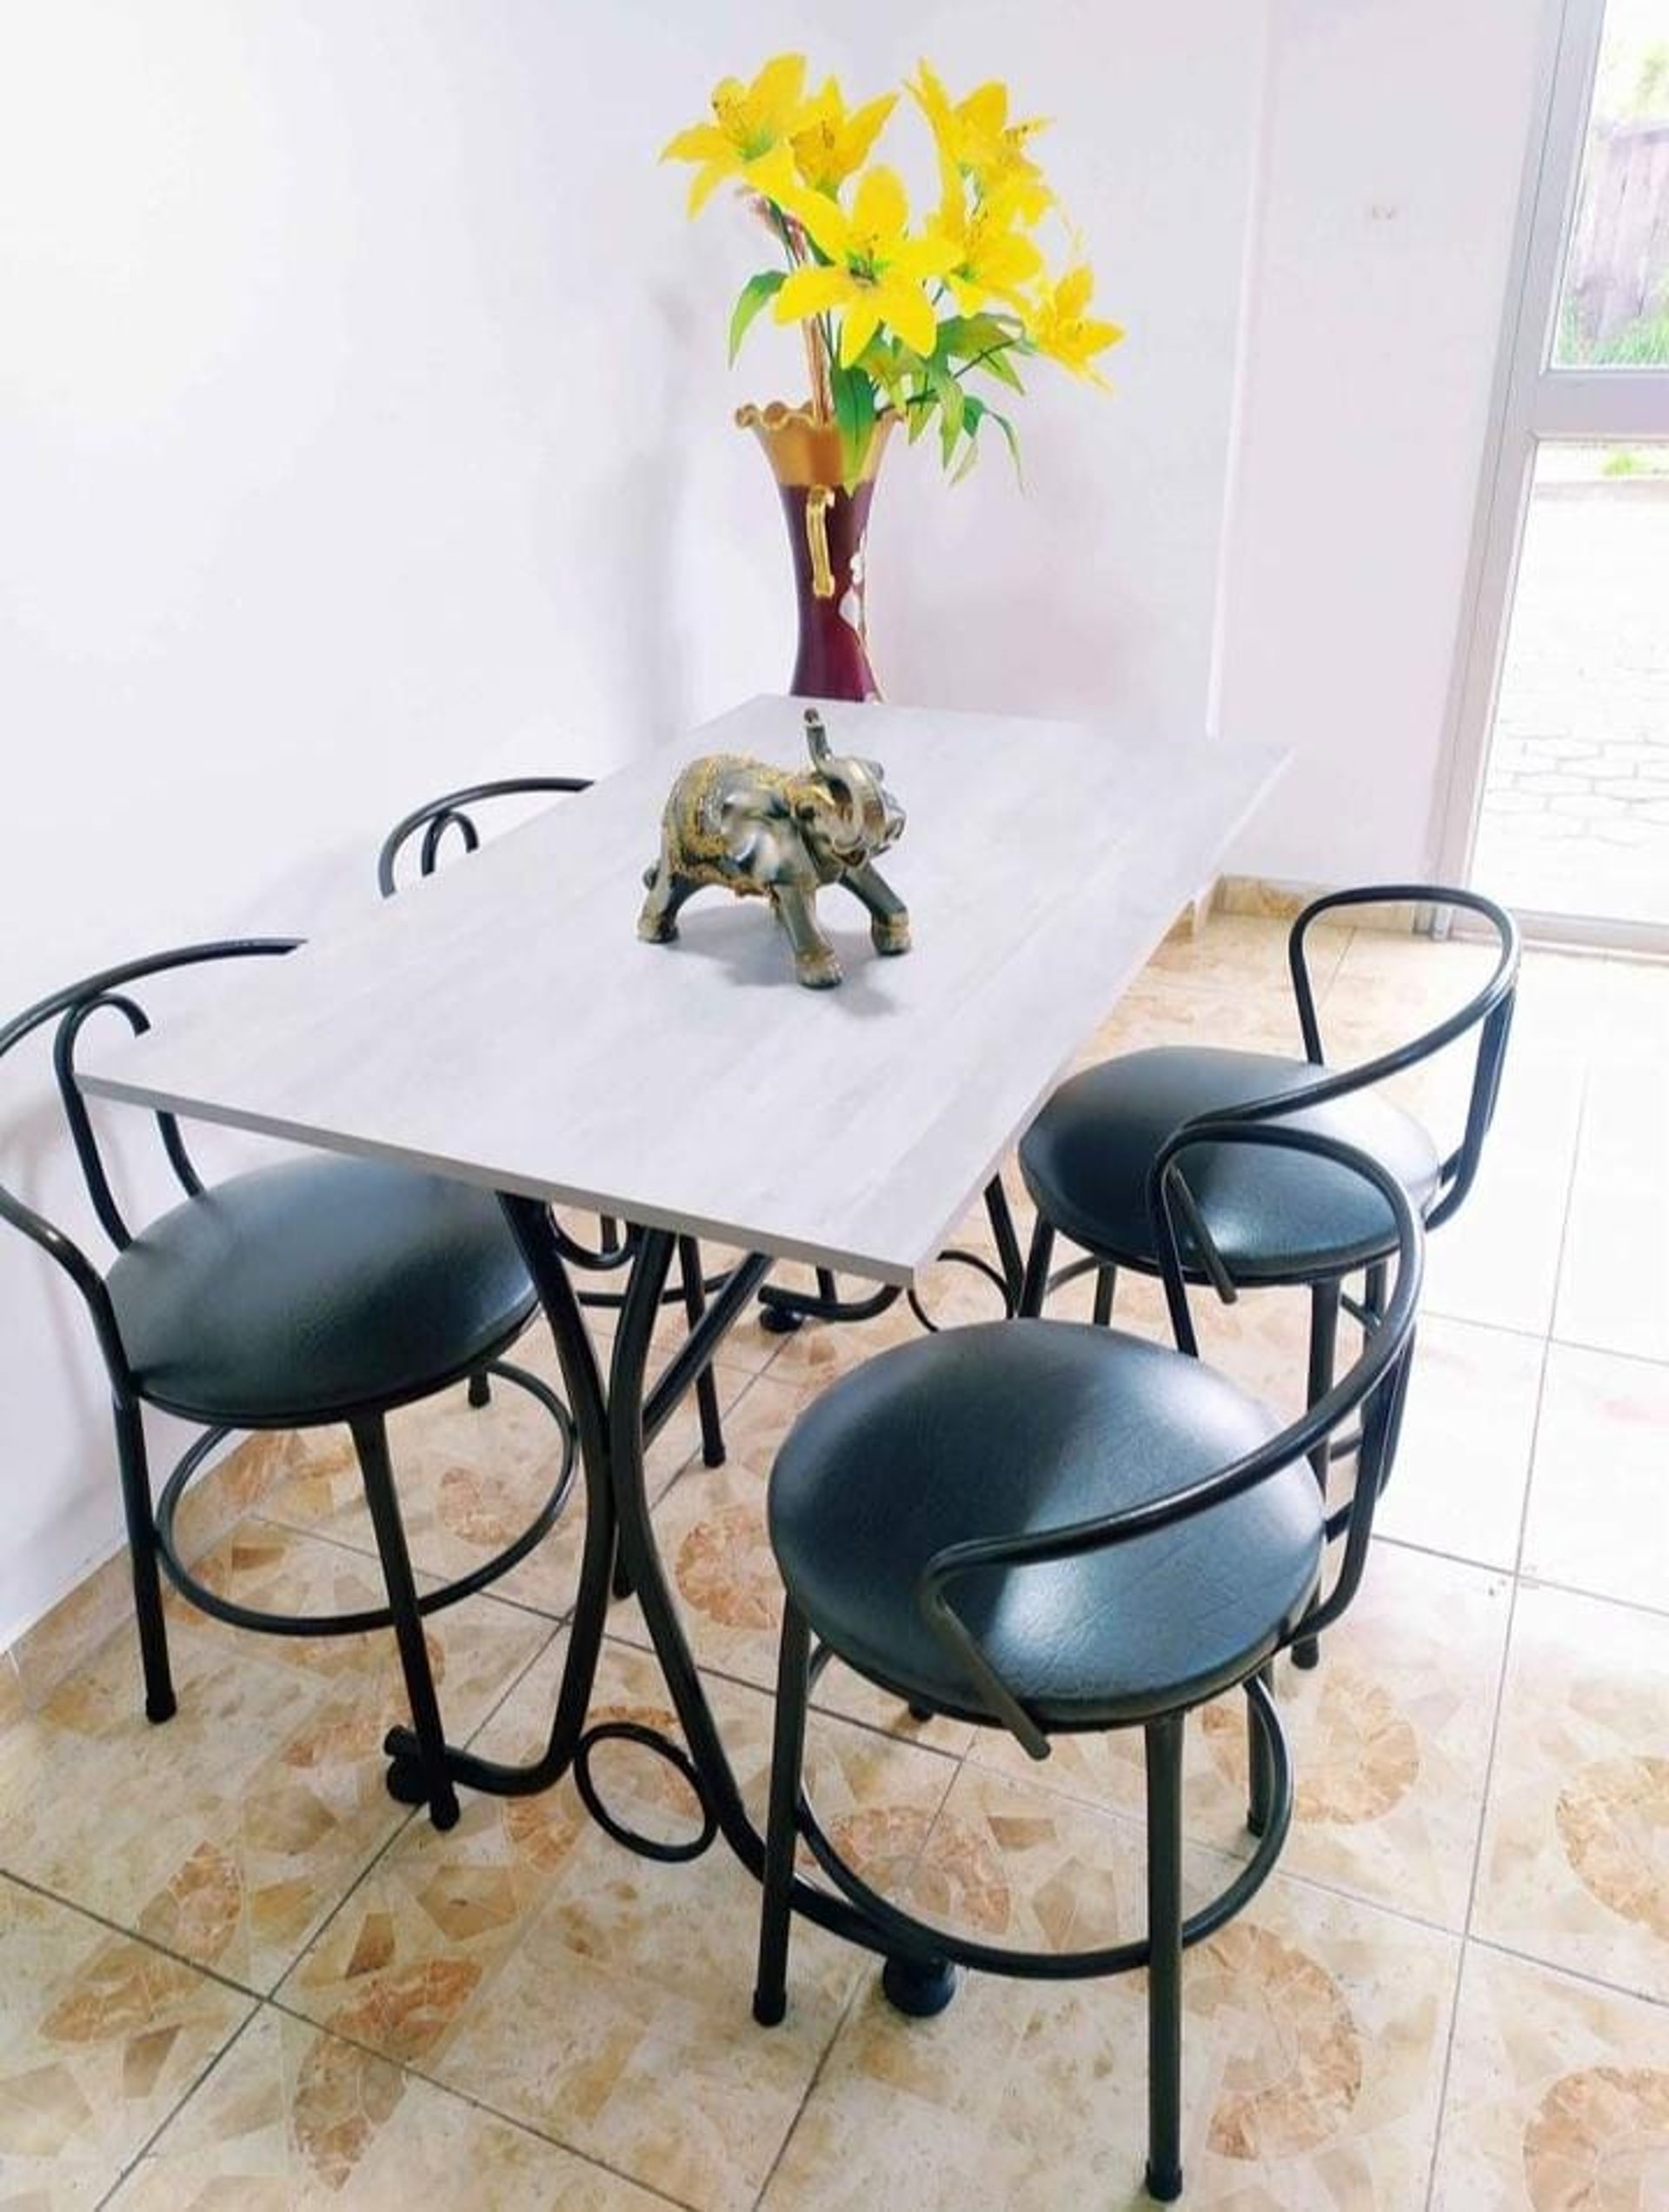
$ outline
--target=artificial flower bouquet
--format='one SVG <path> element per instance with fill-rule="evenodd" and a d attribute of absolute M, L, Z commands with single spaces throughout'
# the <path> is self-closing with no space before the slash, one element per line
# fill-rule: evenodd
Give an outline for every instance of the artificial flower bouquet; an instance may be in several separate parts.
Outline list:
<path fill-rule="evenodd" d="M 1015 430 L 993 400 L 1024 391 L 1018 363 L 1039 355 L 1099 385 L 1097 358 L 1123 336 L 1118 326 L 1089 316 L 1094 278 L 1068 228 L 1066 267 L 1052 273 L 1038 237 L 1046 219 L 1061 212 L 1029 149 L 1042 121 L 1010 122 L 1008 89 L 994 81 L 954 101 L 925 62 L 906 87 L 930 130 L 938 162 L 939 203 L 914 230 L 905 188 L 894 169 L 869 157 L 899 99 L 894 92 L 848 110 L 835 79 L 808 93 L 805 57 L 788 54 L 768 61 L 749 84 L 728 77 L 712 93 L 712 119 L 676 134 L 662 157 L 695 163 L 688 210 L 697 214 L 721 183 L 740 184 L 774 236 L 785 263 L 749 276 L 730 316 L 730 358 L 768 303 L 777 323 L 800 324 L 805 337 L 813 421 L 836 424 L 848 486 L 861 476 L 878 421 L 894 413 L 914 441 L 937 417 L 942 460 L 954 480 L 974 465 L 983 427 L 994 423 L 1019 463 Z"/>

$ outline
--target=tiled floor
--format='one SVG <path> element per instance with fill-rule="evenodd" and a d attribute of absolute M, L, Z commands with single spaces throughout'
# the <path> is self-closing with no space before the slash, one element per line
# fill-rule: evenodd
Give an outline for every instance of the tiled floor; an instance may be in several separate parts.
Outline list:
<path fill-rule="evenodd" d="M 724 1852 L 668 1867 L 623 1854 L 583 1817 L 571 1787 L 518 1802 L 473 1799 L 445 1837 L 386 1797 L 377 1743 L 401 1702 L 397 1671 L 382 1645 L 261 1642 L 176 1611 L 181 1714 L 161 1730 L 136 1718 L 136 1665 L 124 1632 L 0 1734 L 0 2207 L 436 2206 L 1056 2208 L 1140 2203 L 1144 1995 L 1140 1979 L 1057 1986 L 975 1978 L 939 2021 L 906 2023 L 880 2000 L 871 1964 L 815 1930 L 795 1934 L 789 2021 L 767 2035 L 748 2016 L 756 1890 Z M 1313 1676 L 1281 1672 L 1300 1794 L 1281 1874 L 1185 1971 L 1187 2202 L 1246 2212 L 1652 2210 L 1669 2197 L 1669 969 L 1532 957 L 1505 1097 L 1479 1190 L 1435 1245 L 1406 1443 L 1362 1595 Z M 1066 1745 L 1041 1769 L 997 1738 L 909 1717 L 875 1692 L 830 1675 L 812 1732 L 812 1786 L 826 1820 L 873 1880 L 985 1936 L 1064 1948 L 1140 1927 L 1140 1769 L 1125 1741 Z M 757 1807 L 766 1782 L 776 1587 L 759 1512 L 775 1439 L 828 1376 L 913 1327 L 899 1309 L 869 1328 L 775 1339 L 745 1323 L 721 1361 L 730 1463 L 704 1470 L 688 1415 L 655 1449 L 658 1530 L 739 1776 Z M 573 1531 L 432 1631 L 450 1728 L 500 1756 L 524 1756 L 548 1727 L 577 1557 Z M 549 1430 L 504 1390 L 482 1414 L 455 1402 L 402 1416 L 396 1442 L 419 1566 L 443 1575 L 492 1549 L 553 1476 Z M 211 1572 L 245 1597 L 321 1607 L 365 1602 L 376 1575 L 348 1462 L 327 1436 L 288 1445 L 257 1509 L 216 1547 Z M 1167 945 L 1095 1047 L 1177 1036 L 1289 1043 L 1277 926 L 1220 916 L 1200 941 Z M 1473 950 L 1341 931 L 1319 947 L 1325 1021 L 1349 1052 L 1370 1048 L 1465 990 Z M 1243 1850 L 1240 1718 L 1208 1709 L 1190 1734 L 1187 1879 L 1203 1896 Z M 1301 1376 L 1302 1311 L 1272 1296 L 1211 1315 L 1207 1349 L 1284 1405 Z M 664 1690 L 630 1603 L 616 1608 L 598 1704 L 671 1726 Z M 616 1809 L 671 1833 L 688 1815 L 668 1771 L 626 1749 L 597 1763 Z M 949 1323 L 989 1310 L 979 1277 L 942 1267 L 928 1293 Z M 1157 1330 L 1152 1291 L 1124 1286 L 1120 1321 Z"/>

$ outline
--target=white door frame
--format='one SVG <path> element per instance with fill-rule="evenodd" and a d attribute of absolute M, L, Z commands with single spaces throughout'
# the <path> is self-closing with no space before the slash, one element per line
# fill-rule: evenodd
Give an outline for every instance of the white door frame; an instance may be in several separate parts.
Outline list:
<path fill-rule="evenodd" d="M 1438 796 L 1434 841 L 1437 870 L 1444 881 L 1468 881 L 1538 440 L 1554 437 L 1623 440 L 1665 435 L 1669 371 L 1651 369 L 1562 370 L 1550 365 L 1568 230 L 1573 214 L 1605 13 L 1605 0 L 1550 0 L 1545 21 L 1537 126 L 1530 136 L 1449 701 L 1446 734 L 1446 773 Z M 1565 916 L 1520 914 L 1530 934 L 1581 943 L 1669 952 L 1669 926 Z"/>

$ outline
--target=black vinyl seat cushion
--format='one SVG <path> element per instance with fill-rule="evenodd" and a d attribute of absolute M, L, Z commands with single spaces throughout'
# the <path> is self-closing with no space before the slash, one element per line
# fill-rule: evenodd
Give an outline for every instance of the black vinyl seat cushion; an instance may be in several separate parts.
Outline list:
<path fill-rule="evenodd" d="M 1269 1439 L 1278 1426 L 1266 1409 L 1198 1360 L 1101 1327 L 1025 1319 L 952 1330 L 884 1353 L 830 1388 L 797 1421 L 779 1451 L 769 1485 L 769 1533 L 787 1587 L 815 1633 L 858 1669 L 913 1702 L 969 1718 L 989 1719 L 980 1692 L 923 1619 L 915 1595 L 922 1569 L 946 1545 L 1055 1528 L 1184 1489 Z M 1045 1728 L 1117 1727 L 1207 1697 L 1254 1669 L 1304 1613 L 1317 1582 L 1324 1544 L 1320 1499 L 1311 1469 L 1300 1462 L 1231 1502 L 1167 1529 L 1067 1561 L 967 1574 L 950 1586 L 950 1601 L 1007 1682 Z"/>
<path fill-rule="evenodd" d="M 1314 1065 L 1285 1057 L 1209 1048 L 1157 1048 L 1114 1058 L 1071 1078 L 1052 1096 L 1021 1144 L 1020 1159 L 1026 1187 L 1046 1220 L 1090 1252 L 1136 1266 L 1157 1264 L 1146 1195 L 1149 1167 L 1164 1142 L 1194 1116 L 1296 1090 L 1317 1079 Z M 1186 1183 L 1232 1276 L 1245 1283 L 1303 1282 L 1353 1271 L 1394 1249 L 1394 1230 L 1386 1204 L 1362 1177 L 1332 1163 L 1296 1152 L 1209 1143 L 1189 1149 L 1180 1163 Z M 1394 1173 L 1422 1213 L 1438 1192 L 1440 1163 L 1429 1135 L 1417 1120 L 1370 1089 L 1291 1115 L 1289 1125 L 1328 1136 L 1364 1150 Z M 1179 1216 L 1182 1256 L 1192 1266 L 1196 1256 Z"/>
<path fill-rule="evenodd" d="M 535 1293 L 497 1200 L 489 1192 L 389 1163 L 329 1157 L 282 1163 L 233 1177 L 160 1217 L 117 1256 L 106 1279 L 123 1346 L 142 1396 L 203 1422 L 249 1426 L 316 1419 L 422 1394 L 499 1348 L 532 1313 Z"/>

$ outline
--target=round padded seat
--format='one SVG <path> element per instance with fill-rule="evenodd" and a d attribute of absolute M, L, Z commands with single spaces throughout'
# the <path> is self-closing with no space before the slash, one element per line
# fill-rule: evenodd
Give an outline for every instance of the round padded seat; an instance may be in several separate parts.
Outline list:
<path fill-rule="evenodd" d="M 1146 1196 L 1149 1167 L 1163 1143 L 1194 1116 L 1302 1089 L 1326 1071 L 1287 1057 L 1207 1048 L 1157 1048 L 1114 1058 L 1071 1078 L 1054 1094 L 1021 1143 L 1019 1159 L 1027 1189 L 1043 1217 L 1069 1238 L 1100 1256 L 1139 1267 L 1157 1264 Z M 1386 1204 L 1360 1175 L 1305 1153 L 1204 1143 L 1190 1149 L 1180 1162 L 1186 1183 L 1232 1276 L 1244 1284 L 1300 1282 L 1345 1274 L 1384 1256 L 1395 1246 L 1394 1229 Z M 1291 1115 L 1288 1123 L 1357 1147 L 1391 1169 L 1423 1214 L 1439 1189 L 1440 1165 L 1434 1145 L 1419 1121 L 1369 1089 Z M 1178 1230 L 1184 1261 L 1192 1267 L 1198 1259 L 1179 1214 Z"/>
<path fill-rule="evenodd" d="M 1196 1359 L 1103 1328 L 1024 1319 L 951 1330 L 884 1353 L 832 1386 L 796 1422 L 778 1453 L 769 1486 L 770 1537 L 788 1589 L 815 1633 L 857 1669 L 916 1704 L 990 1720 L 979 1693 L 917 1606 L 918 1578 L 933 1556 L 951 1543 L 1050 1529 L 1168 1495 L 1215 1473 L 1273 1436 L 1279 1424 L 1258 1402 Z M 1060 1562 L 971 1572 L 949 1585 L 949 1601 L 1008 1685 L 1046 1729 L 1120 1726 L 1208 1696 L 1256 1669 L 1306 1609 L 1319 1577 L 1323 1543 L 1320 1498 L 1310 1469 L 1300 1461 L 1230 1502 L 1170 1528 Z"/>
<path fill-rule="evenodd" d="M 142 1396 L 202 1422 L 243 1427 L 308 1422 L 423 1394 L 497 1351 L 528 1318 L 537 1300 L 496 1197 L 480 1189 L 380 1162 L 320 1156 L 276 1165 L 233 1177 L 163 1215 L 118 1255 L 106 1278 L 123 1343 Z"/>

